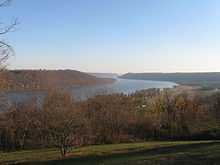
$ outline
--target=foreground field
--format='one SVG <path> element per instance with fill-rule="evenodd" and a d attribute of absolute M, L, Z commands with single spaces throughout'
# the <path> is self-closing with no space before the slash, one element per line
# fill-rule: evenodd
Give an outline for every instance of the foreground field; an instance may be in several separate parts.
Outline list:
<path fill-rule="evenodd" d="M 125 144 L 103 145 L 92 146 L 73 149 L 70 151 L 66 159 L 62 160 L 59 157 L 59 153 L 56 149 L 38 150 L 24 151 L 9 153 L 0 153 L 0 164 L 7 164 L 42 165 L 56 165 L 60 164 L 65 165 L 115 165 L 119 164 L 134 165 L 161 165 L 187 165 L 191 164 L 196 165 L 216 165 L 220 164 L 220 141 L 189 141 L 187 142 L 153 142 L 141 143 Z"/>

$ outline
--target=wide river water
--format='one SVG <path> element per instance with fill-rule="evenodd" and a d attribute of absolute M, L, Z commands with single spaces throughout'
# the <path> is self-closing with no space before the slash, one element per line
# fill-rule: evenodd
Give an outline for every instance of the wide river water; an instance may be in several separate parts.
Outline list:
<path fill-rule="evenodd" d="M 130 94 L 141 90 L 153 88 L 171 88 L 177 85 L 176 83 L 161 81 L 157 81 L 139 80 L 135 80 L 121 79 L 117 78 L 115 82 L 111 84 L 103 85 L 92 86 L 84 87 L 74 88 L 72 92 L 74 97 L 80 100 L 83 100 L 89 97 L 92 97 L 99 94 L 110 94 L 117 93 Z"/>
<path fill-rule="evenodd" d="M 94 95 L 105 94 L 122 93 L 126 94 L 130 94 L 141 90 L 153 88 L 171 88 L 177 85 L 176 83 L 162 81 L 158 81 L 138 80 L 134 80 L 122 79 L 116 78 L 116 80 L 114 83 L 105 85 L 88 86 L 78 87 L 73 87 L 69 89 L 69 91 L 76 100 L 85 100 L 88 98 L 96 96 Z M 36 98 L 40 103 L 46 94 L 43 92 L 32 92 L 28 91 L 30 92 L 10 92 L 6 94 L 7 98 L 10 102 L 15 102 L 17 103 L 27 101 L 31 99 Z"/>

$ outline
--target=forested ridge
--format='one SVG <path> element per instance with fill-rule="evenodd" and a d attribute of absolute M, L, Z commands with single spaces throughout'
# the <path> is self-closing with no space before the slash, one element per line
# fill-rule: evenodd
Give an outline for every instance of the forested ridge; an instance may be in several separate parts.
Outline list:
<path fill-rule="evenodd" d="M 1 82 L 0 85 L 1 89 L 6 90 L 47 90 L 53 88 L 66 88 L 74 86 L 93 85 L 100 84 L 111 83 L 115 80 L 111 79 L 105 78 L 98 78 L 94 76 L 78 71 L 72 70 L 6 70 L 1 72 L 0 73 L 0 78 Z"/>

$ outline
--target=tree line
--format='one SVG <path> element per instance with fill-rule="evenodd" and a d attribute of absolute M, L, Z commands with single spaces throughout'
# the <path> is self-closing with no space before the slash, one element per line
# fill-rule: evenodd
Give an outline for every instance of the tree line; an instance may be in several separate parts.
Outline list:
<path fill-rule="evenodd" d="M 82 102 L 75 102 L 68 93 L 55 91 L 49 92 L 41 106 L 34 100 L 25 103 L 12 105 L 6 110 L 0 112 L 0 150 L 7 152 L 24 149 L 42 148 L 55 147 L 59 148 L 61 155 L 65 156 L 69 147 L 96 144 L 104 144 L 130 142 L 153 140 L 183 140 L 206 139 L 220 139 L 220 93 L 216 93 L 206 96 L 197 95 L 192 97 L 187 94 L 177 94 L 169 90 L 161 91 L 157 89 L 152 89 L 143 91 L 130 95 L 119 94 L 105 95 L 100 95 Z"/>

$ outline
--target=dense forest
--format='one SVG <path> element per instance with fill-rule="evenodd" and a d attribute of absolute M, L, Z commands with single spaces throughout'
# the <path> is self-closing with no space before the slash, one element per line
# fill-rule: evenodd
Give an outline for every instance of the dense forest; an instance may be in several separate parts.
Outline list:
<path fill-rule="evenodd" d="M 185 85 L 189 85 L 200 86 L 204 88 L 220 88 L 220 83 L 219 85 L 220 79 L 220 73 L 218 72 L 206 72 L 201 73 L 128 73 L 121 76 L 120 78 L 130 79 L 145 80 L 165 81 L 169 81 L 174 82 L 178 84 Z"/>
<path fill-rule="evenodd" d="M 1 89 L 12 90 L 47 90 L 53 88 L 57 88 L 61 89 L 70 87 L 75 86 L 91 85 L 100 84 L 111 83 L 115 80 L 111 79 L 105 78 L 98 78 L 94 76 L 81 72 L 73 70 L 6 70 L 1 72 L 0 73 L 0 77 L 1 83 L 0 87 Z"/>
<path fill-rule="evenodd" d="M 5 151 L 12 151 L 26 149 L 56 147 L 60 149 L 61 153 L 64 157 L 69 146 L 78 146 L 96 144 L 104 144 L 128 142 L 136 142 L 152 140 L 189 140 L 216 139 L 220 139 L 220 93 L 214 93 L 208 96 L 200 95 L 189 96 L 186 94 L 178 94 L 168 89 L 162 91 L 158 89 L 150 89 L 145 91 L 141 91 L 130 95 L 119 94 L 99 96 L 80 102 L 75 102 L 68 93 L 55 91 L 50 91 L 44 101 L 43 105 L 40 108 L 35 101 L 13 105 L 6 111 L 0 113 L 0 150 Z"/>

